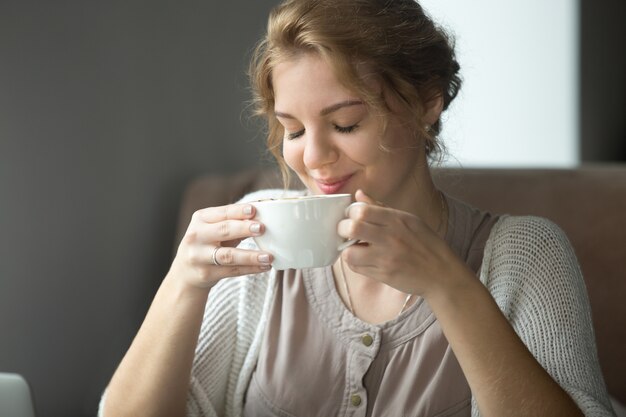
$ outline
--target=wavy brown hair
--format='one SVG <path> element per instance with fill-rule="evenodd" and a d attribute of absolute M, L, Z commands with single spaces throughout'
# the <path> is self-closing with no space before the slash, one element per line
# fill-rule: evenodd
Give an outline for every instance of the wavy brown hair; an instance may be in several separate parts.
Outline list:
<path fill-rule="evenodd" d="M 263 117 L 267 123 L 267 146 L 279 165 L 286 185 L 289 178 L 289 171 L 282 157 L 281 148 L 284 131 L 274 115 L 273 69 L 278 63 L 295 58 L 304 53 L 316 53 L 328 62 L 343 85 L 360 96 L 370 108 L 383 115 L 389 115 L 389 108 L 381 92 L 365 80 L 372 75 L 382 84 L 384 90 L 395 98 L 411 116 L 416 136 L 424 139 L 426 156 L 432 160 L 443 151 L 438 137 L 441 127 L 441 120 L 428 128 L 421 123 L 427 105 L 440 95 L 445 111 L 456 96 L 461 84 L 453 43 L 448 35 L 432 21 L 415 0 L 286 0 L 272 10 L 269 17 L 266 36 L 260 41 L 254 50 L 250 64 L 249 73 L 253 95 L 252 104 L 254 115 Z"/>

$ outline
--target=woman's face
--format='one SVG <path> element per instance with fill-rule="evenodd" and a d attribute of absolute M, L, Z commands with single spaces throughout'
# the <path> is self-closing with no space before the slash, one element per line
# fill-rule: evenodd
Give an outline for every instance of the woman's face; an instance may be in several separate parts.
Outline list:
<path fill-rule="evenodd" d="M 366 104 L 356 95 L 342 86 L 327 63 L 315 54 L 305 54 L 295 59 L 277 65 L 273 73 L 273 80 L 275 99 L 275 114 L 284 129 L 283 154 L 285 161 L 313 194 L 349 193 L 354 194 L 357 189 L 361 189 L 375 199 L 391 206 L 405 205 L 407 199 L 415 198 L 415 181 L 413 176 L 419 163 L 425 160 L 423 150 L 414 139 L 409 126 L 402 125 L 398 117 L 391 115 L 384 133 L 382 117 L 370 112 Z M 381 149 L 381 142 L 388 150 Z"/>

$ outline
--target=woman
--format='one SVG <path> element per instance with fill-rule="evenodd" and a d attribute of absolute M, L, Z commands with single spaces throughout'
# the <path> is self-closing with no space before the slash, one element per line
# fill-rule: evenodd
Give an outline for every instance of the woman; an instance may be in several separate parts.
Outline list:
<path fill-rule="evenodd" d="M 110 383 L 100 409 L 105 417 L 128 415 L 157 416 L 323 416 L 346 415 L 381 416 L 612 416 L 597 360 L 587 299 L 579 268 L 567 239 L 556 226 L 541 218 L 495 216 L 473 208 L 438 191 L 430 178 L 428 162 L 437 156 L 441 115 L 460 89 L 459 68 L 448 39 L 413 0 L 293 0 L 282 3 L 271 13 L 266 38 L 258 45 L 251 68 L 256 110 L 268 120 L 268 144 L 287 177 L 289 169 L 297 174 L 310 194 L 349 193 L 365 204 L 354 206 L 337 227 L 341 237 L 359 239 L 332 267 L 303 270 L 272 271 L 270 254 L 259 251 L 248 237 L 263 233 L 265 227 L 254 219 L 254 207 L 243 203 L 197 211 L 141 328 Z M 284 195 L 282 190 L 266 190 L 247 196 L 244 201 Z"/>

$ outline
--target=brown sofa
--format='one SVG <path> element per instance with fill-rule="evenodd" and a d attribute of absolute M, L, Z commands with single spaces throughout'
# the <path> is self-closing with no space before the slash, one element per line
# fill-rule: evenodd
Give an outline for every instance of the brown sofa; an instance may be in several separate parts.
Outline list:
<path fill-rule="evenodd" d="M 609 393 L 623 404 L 626 404 L 626 165 L 596 165 L 570 169 L 435 169 L 433 174 L 437 184 L 448 193 L 474 205 L 498 213 L 543 215 L 555 222 L 566 232 L 576 251 L 585 279 L 591 304 L 599 357 Z M 229 176 L 206 176 L 193 181 L 186 190 L 181 209 L 178 231 L 178 242 L 186 228 L 192 213 L 199 208 L 221 205 L 235 201 L 248 192 L 259 188 L 282 187 L 278 177 L 272 170 L 252 170 Z"/>

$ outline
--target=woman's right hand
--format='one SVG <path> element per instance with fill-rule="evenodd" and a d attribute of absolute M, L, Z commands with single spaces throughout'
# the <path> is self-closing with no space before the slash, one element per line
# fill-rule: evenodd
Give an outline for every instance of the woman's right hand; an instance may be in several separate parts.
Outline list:
<path fill-rule="evenodd" d="M 255 207 L 249 204 L 234 204 L 224 206 L 207 208 L 196 211 L 180 244 L 170 272 L 175 275 L 175 279 L 193 287 L 209 289 L 222 278 L 258 273 L 269 270 L 271 266 L 272 256 L 268 253 L 261 251 L 244 250 L 235 248 L 243 239 L 260 235 L 264 232 L 264 225 L 252 219 L 255 215 Z"/>
<path fill-rule="evenodd" d="M 156 295 L 141 327 L 108 386 L 104 411 L 105 416 L 184 416 L 192 365 L 210 288 L 222 278 L 262 272 L 269 269 L 272 258 L 268 253 L 254 250 L 246 250 L 235 248 L 243 238 L 261 235 L 264 230 L 263 225 L 254 220 L 255 208 L 249 204 L 236 204 L 203 209 L 194 213 L 171 267 Z M 220 265 L 215 265 L 213 254 L 217 247 L 216 259 Z"/>

